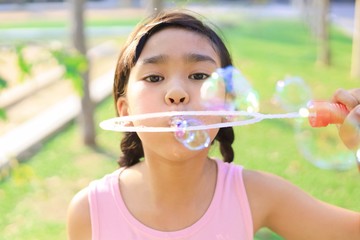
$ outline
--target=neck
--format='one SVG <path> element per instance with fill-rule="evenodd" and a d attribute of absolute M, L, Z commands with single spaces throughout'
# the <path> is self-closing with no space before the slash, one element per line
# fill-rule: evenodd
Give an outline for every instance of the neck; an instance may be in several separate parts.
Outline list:
<path fill-rule="evenodd" d="M 158 156 L 153 159 L 146 152 L 144 161 L 129 168 L 121 173 L 119 181 L 121 192 L 128 209 L 135 217 L 145 224 L 156 229 L 170 231 L 181 229 L 192 224 L 203 216 L 210 205 L 215 191 L 217 171 L 216 162 L 208 159 L 207 154 L 202 156 L 198 155 L 194 157 L 176 161 L 167 159 L 162 159 Z"/>
<path fill-rule="evenodd" d="M 157 158 L 156 160 L 149 158 L 146 159 L 143 165 L 145 177 L 148 181 L 148 188 L 153 198 L 154 202 L 171 205 L 187 204 L 193 201 L 196 196 L 204 191 L 208 191 L 210 189 L 206 189 L 213 185 L 208 183 L 212 180 L 216 180 L 215 162 L 209 160 L 206 156 L 198 156 L 198 158 L 190 159 L 183 161 L 170 161 L 166 159 L 161 159 Z"/>

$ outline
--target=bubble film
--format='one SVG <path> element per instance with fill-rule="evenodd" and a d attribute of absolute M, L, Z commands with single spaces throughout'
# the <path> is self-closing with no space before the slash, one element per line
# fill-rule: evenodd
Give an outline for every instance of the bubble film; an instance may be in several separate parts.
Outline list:
<path fill-rule="evenodd" d="M 219 69 L 210 76 L 204 83 L 201 89 L 201 97 L 203 101 L 204 105 L 207 110 L 222 110 L 254 112 L 259 112 L 259 98 L 257 93 L 251 86 L 241 72 L 232 66 L 227 66 L 229 67 Z"/>
<path fill-rule="evenodd" d="M 312 100 L 312 94 L 310 89 L 301 77 L 288 77 L 283 80 L 277 82 L 276 87 L 275 96 L 274 96 L 276 103 L 278 103 L 283 110 L 290 111 L 297 111 L 302 108 L 307 106 L 308 101 Z"/>
<path fill-rule="evenodd" d="M 347 148 L 341 141 L 338 135 L 338 131 L 335 125 L 319 128 L 315 128 L 311 127 L 306 119 L 298 119 L 295 122 L 295 135 L 296 143 L 300 153 L 304 156 L 305 159 L 317 167 L 322 169 L 331 170 L 347 170 L 355 166 L 356 160 L 355 154 Z"/>
<path fill-rule="evenodd" d="M 171 124 L 176 130 L 174 133 L 175 138 L 180 142 L 186 147 L 191 150 L 200 150 L 210 146 L 210 140 L 211 142 L 208 132 L 205 130 L 188 130 L 188 127 L 195 126 L 204 125 L 200 121 L 194 118 L 185 118 L 180 116 L 176 116 L 171 119 Z"/>

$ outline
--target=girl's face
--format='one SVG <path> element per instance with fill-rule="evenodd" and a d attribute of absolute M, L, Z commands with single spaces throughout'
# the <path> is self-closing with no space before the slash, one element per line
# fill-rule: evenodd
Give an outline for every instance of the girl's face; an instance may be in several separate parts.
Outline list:
<path fill-rule="evenodd" d="M 156 33 L 149 38 L 142 51 L 137 62 L 131 71 L 126 91 L 126 97 L 118 99 L 118 111 L 121 116 L 141 114 L 155 112 L 182 111 L 188 111 L 203 110 L 202 103 L 200 96 L 200 89 L 203 83 L 215 70 L 221 66 L 219 57 L 209 39 L 195 32 L 178 28 L 167 28 Z M 160 119 L 152 119 L 144 120 L 140 123 L 134 123 L 134 125 L 159 126 L 165 127 L 169 126 L 169 119 Z M 212 134 L 214 138 L 217 131 L 215 129 Z"/>

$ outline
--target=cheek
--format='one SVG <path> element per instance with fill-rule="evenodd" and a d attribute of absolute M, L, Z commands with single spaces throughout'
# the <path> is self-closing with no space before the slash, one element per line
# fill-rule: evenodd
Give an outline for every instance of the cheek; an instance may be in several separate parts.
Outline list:
<path fill-rule="evenodd" d="M 210 129 L 209 132 L 209 134 L 211 141 L 215 141 L 214 140 L 216 136 L 219 131 L 219 129 Z"/>
<path fill-rule="evenodd" d="M 127 94 L 128 106 L 128 114 L 133 116 L 150 113 L 161 112 L 161 103 L 159 99 L 159 94 L 154 91 L 141 87 L 141 84 L 135 85 L 136 84 L 129 86 Z M 147 118 L 149 119 L 144 119 L 132 121 L 133 126 L 156 127 L 161 127 L 168 126 L 168 120 L 161 118 Z"/>
<path fill-rule="evenodd" d="M 149 113 L 158 111 L 157 108 L 159 108 L 160 103 L 159 98 L 159 94 L 152 90 L 144 87 L 143 88 L 142 84 L 134 84 L 129 86 L 127 90 L 127 95 L 129 110 L 129 114 L 131 115 Z"/>

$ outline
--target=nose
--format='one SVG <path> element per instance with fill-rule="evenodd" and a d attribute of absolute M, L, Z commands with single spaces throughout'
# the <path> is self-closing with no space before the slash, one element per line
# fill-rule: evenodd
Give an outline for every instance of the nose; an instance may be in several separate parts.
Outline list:
<path fill-rule="evenodd" d="M 178 86 L 176 87 L 174 87 L 168 90 L 165 96 L 165 102 L 168 104 L 180 104 L 180 103 L 184 104 L 188 103 L 189 99 L 189 96 L 186 91 L 182 88 Z"/>

